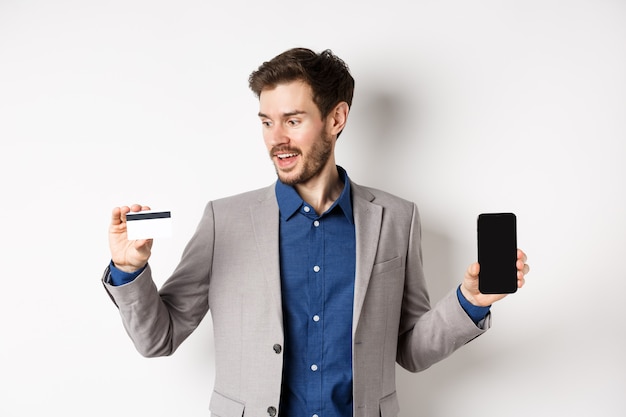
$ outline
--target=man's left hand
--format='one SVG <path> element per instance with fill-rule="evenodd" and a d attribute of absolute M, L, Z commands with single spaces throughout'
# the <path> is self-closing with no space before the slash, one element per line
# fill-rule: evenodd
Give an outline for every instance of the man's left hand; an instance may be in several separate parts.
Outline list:
<path fill-rule="evenodd" d="M 505 297 L 507 294 L 481 294 L 478 288 L 480 265 L 476 262 L 469 266 L 466 272 L 461 288 L 462 293 L 468 301 L 474 305 L 484 307 L 489 306 Z M 517 269 L 517 287 L 522 288 L 525 283 L 525 275 L 528 274 L 530 268 L 528 264 L 526 264 L 527 256 L 522 250 L 518 249 L 516 265 Z"/>

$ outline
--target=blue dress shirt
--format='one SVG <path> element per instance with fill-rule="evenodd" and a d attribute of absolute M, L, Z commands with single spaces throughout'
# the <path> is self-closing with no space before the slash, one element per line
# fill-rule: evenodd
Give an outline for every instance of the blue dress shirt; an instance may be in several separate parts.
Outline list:
<path fill-rule="evenodd" d="M 344 187 L 340 196 L 325 213 L 318 214 L 301 198 L 293 187 L 277 182 L 276 193 L 280 214 L 280 257 L 283 315 L 285 336 L 283 381 L 279 414 L 287 416 L 318 417 L 352 417 L 352 330 L 356 245 L 349 178 L 342 168 L 338 168 Z"/>

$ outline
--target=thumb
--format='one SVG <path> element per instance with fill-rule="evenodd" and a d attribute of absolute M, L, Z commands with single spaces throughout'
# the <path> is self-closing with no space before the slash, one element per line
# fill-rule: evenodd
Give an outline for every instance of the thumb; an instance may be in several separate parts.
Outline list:
<path fill-rule="evenodd" d="M 467 271 L 467 275 L 472 278 L 477 278 L 479 274 L 480 270 L 480 266 L 478 262 L 474 262 L 468 267 Z"/>

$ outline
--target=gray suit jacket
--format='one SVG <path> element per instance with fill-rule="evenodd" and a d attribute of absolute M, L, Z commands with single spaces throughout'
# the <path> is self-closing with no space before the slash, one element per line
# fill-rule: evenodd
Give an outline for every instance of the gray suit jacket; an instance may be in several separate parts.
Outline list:
<path fill-rule="evenodd" d="M 216 375 L 210 406 L 212 416 L 231 417 L 274 415 L 279 406 L 283 365 L 282 346 L 284 341 L 279 258 L 279 211 L 273 186 L 208 203 L 197 229 L 184 251 L 179 265 L 159 291 L 154 284 L 149 266 L 131 283 L 117 287 L 106 284 L 109 271 L 105 271 L 105 287 L 118 307 L 125 327 L 139 352 L 146 356 L 170 355 L 197 326 L 210 309 L 214 328 Z M 356 267 L 353 324 L 353 387 L 354 417 L 397 417 L 399 409 L 395 385 L 395 362 L 413 372 L 425 369 L 482 333 L 491 324 L 489 315 L 480 330 L 462 309 L 453 290 L 431 309 L 422 267 L 419 214 L 414 204 L 384 192 L 352 184 L 354 221 L 356 229 Z"/>

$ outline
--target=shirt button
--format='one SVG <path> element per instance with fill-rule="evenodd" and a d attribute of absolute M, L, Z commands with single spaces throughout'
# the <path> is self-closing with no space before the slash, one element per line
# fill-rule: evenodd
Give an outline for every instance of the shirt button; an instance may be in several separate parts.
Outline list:
<path fill-rule="evenodd" d="M 311 209 L 309 208 L 311 207 L 305 206 L 303 208 L 304 212 L 309 213 Z"/>
<path fill-rule="evenodd" d="M 314 365 L 311 365 L 311 370 L 315 372 L 316 371 L 318 370 L 318 366 L 316 364 L 312 364 Z"/>
<path fill-rule="evenodd" d="M 318 322 L 320 319 L 319 315 L 314 315 L 313 317 L 313 321 Z"/>
<path fill-rule="evenodd" d="M 271 406 L 269 408 L 268 406 L 267 412 L 270 417 L 272 417 L 276 416 L 277 412 L 277 409 L 275 407 Z"/>
<path fill-rule="evenodd" d="M 274 352 L 277 354 L 281 353 L 282 349 L 281 345 L 279 344 L 274 344 L 273 347 Z"/>
<path fill-rule="evenodd" d="M 313 414 L 312 417 L 319 417 L 318 414 Z"/>
<path fill-rule="evenodd" d="M 313 223 L 313 224 L 315 227 L 319 227 L 320 223 L 318 220 L 315 220 Z"/>
<path fill-rule="evenodd" d="M 317 265 L 313 267 L 314 272 L 319 272 L 321 268 Z"/>

